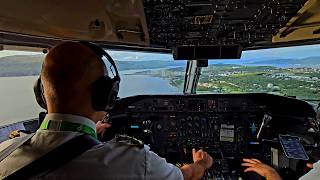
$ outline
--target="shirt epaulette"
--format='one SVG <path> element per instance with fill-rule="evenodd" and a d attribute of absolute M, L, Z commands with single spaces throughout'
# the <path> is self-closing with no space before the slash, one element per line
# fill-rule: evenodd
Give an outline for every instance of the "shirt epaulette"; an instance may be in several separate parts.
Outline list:
<path fill-rule="evenodd" d="M 138 146 L 136 147 L 142 148 L 144 147 L 144 143 L 140 140 L 130 136 L 124 135 L 116 135 L 115 140 L 116 142 L 123 143 L 133 146 Z"/>

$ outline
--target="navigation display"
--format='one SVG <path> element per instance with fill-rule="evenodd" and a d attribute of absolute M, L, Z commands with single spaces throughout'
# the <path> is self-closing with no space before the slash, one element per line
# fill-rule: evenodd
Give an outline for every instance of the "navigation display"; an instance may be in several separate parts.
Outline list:
<path fill-rule="evenodd" d="M 295 136 L 285 135 L 281 135 L 280 133 L 279 138 L 279 140 L 282 146 L 286 156 L 289 158 L 295 159 L 308 160 L 309 158 L 305 151 L 303 146 L 300 142 L 300 141 L 299 137 Z"/>

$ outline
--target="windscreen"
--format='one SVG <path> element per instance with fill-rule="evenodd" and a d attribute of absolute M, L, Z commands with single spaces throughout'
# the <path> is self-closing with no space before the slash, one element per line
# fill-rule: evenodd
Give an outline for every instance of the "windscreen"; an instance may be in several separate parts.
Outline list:
<path fill-rule="evenodd" d="M 182 88 L 186 61 L 174 61 L 171 54 L 148 53 L 125 51 L 108 51 L 115 61 L 119 71 L 121 79 L 119 97 L 124 97 L 147 94 L 182 94 Z M 33 88 L 34 84 L 40 73 L 42 63 L 45 55 L 41 53 L 18 51 L 9 51 L 5 50 L 0 52 L 0 126 L 30 119 L 37 118 L 39 113 L 44 110 L 39 107 L 34 97 Z M 110 64 L 105 61 L 108 70 L 108 74 L 112 77 L 114 73 L 114 69 L 110 68 Z"/>
<path fill-rule="evenodd" d="M 197 89 L 197 93 L 250 93 L 255 92 L 270 93 L 299 98 L 314 102 L 318 100 L 320 96 L 320 87 L 319 83 L 320 79 L 320 45 L 311 45 L 307 46 L 303 46 L 246 51 L 244 51 L 240 60 L 210 60 L 208 68 L 202 68 L 202 70 Z M 119 96 L 120 98 L 137 95 L 168 94 L 182 94 L 183 90 L 186 61 L 174 61 L 171 54 L 150 53 L 129 51 L 113 51 L 109 50 L 110 55 L 113 57 L 120 73 L 121 79 Z M 44 55 L 40 53 L 17 51 L 0 51 L 0 126 L 38 117 L 38 113 L 42 110 L 36 103 L 33 92 L 33 86 L 39 74 Z"/>
<path fill-rule="evenodd" d="M 184 77 L 185 71 L 186 61 L 174 61 L 172 54 L 151 53 L 130 51 L 108 51 L 108 52 L 114 60 L 117 65 L 120 74 L 121 80 L 120 86 L 119 97 L 125 97 L 137 95 L 178 94 L 183 94 L 183 87 Z"/>
<path fill-rule="evenodd" d="M 311 101 L 320 99 L 320 45 L 307 45 L 301 46 L 279 48 L 275 48 L 259 50 L 244 51 L 240 60 L 210 60 L 208 67 L 202 69 L 200 79 L 197 88 L 197 93 L 269 93 L 295 97 L 301 99 L 311 100 Z"/>

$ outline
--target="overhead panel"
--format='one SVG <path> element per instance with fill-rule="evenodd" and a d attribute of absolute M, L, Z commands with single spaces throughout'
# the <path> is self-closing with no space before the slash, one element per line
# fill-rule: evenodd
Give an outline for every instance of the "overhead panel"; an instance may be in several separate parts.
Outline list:
<path fill-rule="evenodd" d="M 145 11 L 149 33 L 151 46 L 158 47 L 164 47 L 170 49 L 177 46 L 222 45 L 242 45 L 244 48 L 269 45 L 272 44 L 272 37 L 278 33 L 280 29 L 286 25 L 293 16 L 303 7 L 307 0 L 144 0 Z"/>
<path fill-rule="evenodd" d="M 95 41 L 101 44 L 123 47 L 134 47 L 164 50 L 168 51 L 180 46 L 240 46 L 244 49 L 262 48 L 294 41 L 298 43 L 305 40 L 313 40 L 319 38 L 320 30 L 319 24 L 320 14 L 319 0 L 188 0 L 108 0 L 92 1 L 88 0 L 76 1 L 44 0 L 8 0 L 1 2 L 0 11 L 0 44 L 47 47 L 61 40 L 84 40 Z"/>

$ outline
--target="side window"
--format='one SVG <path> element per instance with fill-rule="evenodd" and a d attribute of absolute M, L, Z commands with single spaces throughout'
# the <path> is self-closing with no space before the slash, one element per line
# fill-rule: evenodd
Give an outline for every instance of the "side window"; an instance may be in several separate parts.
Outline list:
<path fill-rule="evenodd" d="M 13 51 L 3 50 L 5 51 L 0 51 L 0 126 L 17 122 L 27 120 L 38 117 L 38 114 L 41 110 L 37 104 L 34 97 L 33 90 L 33 86 L 39 74 L 44 56 L 44 54 L 35 52 Z"/>

